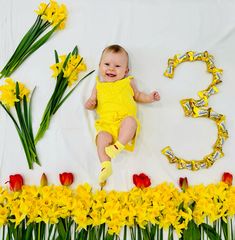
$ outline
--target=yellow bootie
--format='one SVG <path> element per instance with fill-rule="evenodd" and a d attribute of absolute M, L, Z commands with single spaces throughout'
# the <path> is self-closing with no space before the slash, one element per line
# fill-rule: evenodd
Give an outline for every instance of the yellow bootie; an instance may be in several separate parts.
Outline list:
<path fill-rule="evenodd" d="M 126 147 L 118 141 L 117 140 L 114 144 L 107 147 L 105 149 L 106 154 L 111 158 L 114 158 Z"/>
<path fill-rule="evenodd" d="M 101 163 L 101 167 L 102 167 L 99 177 L 99 182 L 100 184 L 104 183 L 107 179 L 112 173 L 112 166 L 110 161 L 105 161 Z"/>

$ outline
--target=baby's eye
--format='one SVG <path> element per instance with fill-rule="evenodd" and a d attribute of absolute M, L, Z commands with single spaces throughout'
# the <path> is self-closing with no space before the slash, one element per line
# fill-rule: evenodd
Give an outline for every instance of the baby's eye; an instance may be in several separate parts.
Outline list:
<path fill-rule="evenodd" d="M 109 63 L 105 63 L 106 67 L 107 66 L 111 65 Z"/>
<path fill-rule="evenodd" d="M 120 65 L 116 65 L 117 68 L 122 67 Z"/>

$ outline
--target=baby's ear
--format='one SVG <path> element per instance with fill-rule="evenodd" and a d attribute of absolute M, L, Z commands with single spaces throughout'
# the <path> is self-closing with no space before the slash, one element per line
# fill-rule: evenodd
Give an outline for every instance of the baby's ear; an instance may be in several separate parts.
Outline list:
<path fill-rule="evenodd" d="M 129 72 L 129 68 L 127 66 L 125 73 L 126 76 Z"/>

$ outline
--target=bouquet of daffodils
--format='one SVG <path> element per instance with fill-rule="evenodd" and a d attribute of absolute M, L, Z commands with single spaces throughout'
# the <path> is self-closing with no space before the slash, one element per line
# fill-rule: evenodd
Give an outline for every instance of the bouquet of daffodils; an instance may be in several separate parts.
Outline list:
<path fill-rule="evenodd" d="M 5 66 L 0 73 L 0 78 L 5 77 L 9 77 L 28 57 L 45 43 L 57 29 L 63 29 L 65 25 L 65 22 L 67 18 L 67 11 L 66 6 L 62 4 L 60 6 L 55 0 L 51 0 L 49 4 L 43 3 L 39 4 L 38 10 L 34 11 L 39 15 L 33 25 L 24 36 L 11 57 Z M 46 32 L 47 28 L 51 28 L 52 29 Z"/>
<path fill-rule="evenodd" d="M 22 144 L 23 146 L 28 163 L 29 168 L 32 169 L 34 162 L 40 165 L 37 154 L 35 146 L 34 137 L 32 128 L 31 107 L 31 103 L 33 92 L 32 93 L 30 101 L 28 95 L 29 97 L 30 91 L 21 83 L 15 82 L 10 78 L 5 79 L 6 84 L 1 86 L 0 87 L 0 103 L 1 105 L 7 113 L 14 123 Z M 18 120 L 14 117 L 11 111 L 11 107 L 14 107 L 15 109 Z"/>
<path fill-rule="evenodd" d="M 46 106 L 35 140 L 36 143 L 42 138 L 49 126 L 52 117 L 57 111 L 69 96 L 76 88 L 80 82 L 94 72 L 94 70 L 90 72 L 81 79 L 78 82 L 65 96 L 65 94 L 67 87 L 72 85 L 76 81 L 78 80 L 78 76 L 80 72 L 86 70 L 86 66 L 84 62 L 82 57 L 78 54 L 78 50 L 77 45 L 68 55 L 64 55 L 58 56 L 57 50 L 55 53 L 55 59 L 56 63 L 50 67 L 54 71 L 52 76 L 56 78 L 56 85 L 52 95 Z"/>

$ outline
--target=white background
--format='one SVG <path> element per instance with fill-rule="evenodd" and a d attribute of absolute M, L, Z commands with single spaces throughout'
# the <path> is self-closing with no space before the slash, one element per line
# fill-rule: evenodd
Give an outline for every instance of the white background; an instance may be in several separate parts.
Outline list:
<path fill-rule="evenodd" d="M 187 176 L 190 184 L 205 184 L 218 182 L 225 170 L 235 174 L 234 156 L 235 136 L 234 114 L 235 86 L 234 70 L 235 62 L 235 1 L 231 0 L 163 0 L 111 0 L 78 0 L 64 0 L 68 10 L 68 20 L 65 29 L 56 33 L 49 41 L 29 58 L 12 76 L 13 80 L 25 83 L 31 90 L 36 86 L 33 102 L 33 127 L 36 134 L 43 111 L 55 85 L 55 81 L 51 77 L 50 65 L 54 64 L 54 48 L 61 54 L 66 54 L 78 45 L 80 52 L 84 57 L 89 70 L 97 69 L 100 55 L 105 46 L 116 43 L 122 45 L 129 52 L 131 73 L 134 77 L 140 90 L 147 92 L 157 89 L 161 95 L 161 101 L 148 105 L 138 104 L 138 114 L 142 127 L 134 153 L 122 152 L 113 162 L 113 173 L 105 189 L 128 190 L 133 187 L 132 174 L 143 172 L 149 176 L 154 186 L 164 181 L 179 183 L 177 178 Z M 4 185 L 9 175 L 19 173 L 23 175 L 26 184 L 39 184 L 40 178 L 43 171 L 47 174 L 50 184 L 59 184 L 58 174 L 66 171 L 74 173 L 75 177 L 74 187 L 78 184 L 86 182 L 98 189 L 98 177 L 100 166 L 94 141 L 95 132 L 94 127 L 95 112 L 84 110 L 84 102 L 88 98 L 95 81 L 95 73 L 81 84 L 56 114 L 51 122 L 50 128 L 37 146 L 39 156 L 42 167 L 35 165 L 33 170 L 28 169 L 27 162 L 18 135 L 12 122 L 1 107 L 0 112 L 0 184 Z M 166 158 L 161 153 L 161 149 L 169 144 L 175 153 L 185 159 L 201 159 L 212 151 L 212 147 L 217 137 L 217 129 L 215 123 L 207 119 L 194 119 L 185 117 L 179 101 L 185 98 L 197 98 L 197 92 L 204 89 L 210 84 L 212 77 L 206 70 L 205 62 L 182 63 L 176 70 L 174 79 L 170 80 L 163 76 L 168 58 L 190 50 L 201 52 L 206 50 L 215 57 L 215 65 L 224 70 L 223 83 L 218 86 L 220 92 L 209 99 L 209 105 L 217 112 L 224 114 L 227 119 L 227 126 L 230 136 L 224 146 L 225 156 L 214 164 L 211 168 L 194 172 L 186 170 L 178 170 L 175 165 L 169 164 Z M 4 66 L 24 34 L 31 26 L 36 18 L 35 10 L 41 1 L 26 0 L 0 0 L 0 67 Z M 0 79 L 0 84 L 4 84 L 4 79 Z"/>

